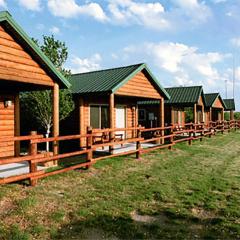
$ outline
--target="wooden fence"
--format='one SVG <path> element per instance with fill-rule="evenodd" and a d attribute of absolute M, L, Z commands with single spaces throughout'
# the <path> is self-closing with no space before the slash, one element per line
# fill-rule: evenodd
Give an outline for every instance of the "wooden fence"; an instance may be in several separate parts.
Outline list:
<path fill-rule="evenodd" d="M 27 161 L 29 164 L 29 173 L 4 178 L 0 178 L 0 184 L 4 184 L 29 179 L 31 187 L 32 186 L 36 185 L 38 179 L 80 168 L 87 168 L 98 161 L 112 157 L 135 154 L 137 159 L 141 158 L 141 154 L 158 149 L 166 148 L 171 149 L 176 143 L 187 141 L 190 146 L 194 140 L 200 139 L 200 142 L 206 136 L 210 137 L 219 132 L 223 133 L 231 131 L 232 129 L 236 130 L 240 128 L 240 121 L 221 121 L 217 122 L 210 122 L 207 126 L 203 123 L 199 124 L 188 123 L 183 126 L 175 125 L 163 127 L 146 129 L 140 126 L 135 128 L 109 129 L 104 129 L 100 130 L 88 128 L 87 134 L 81 135 L 61 136 L 57 137 L 45 138 L 41 135 L 37 135 L 37 132 L 32 132 L 30 136 L 13 137 L 13 138 L 0 137 L 0 142 L 7 142 L 12 141 L 14 142 L 29 141 L 29 151 L 27 156 L 15 157 L 0 159 L 0 165 L 23 162 Z M 78 150 L 66 153 L 62 153 L 52 156 L 47 153 L 42 153 L 38 151 L 38 145 L 47 142 L 54 144 L 58 144 L 63 141 L 79 140 L 84 139 L 86 145 L 78 148 Z M 83 163 L 78 163 L 66 167 L 53 169 L 52 171 L 38 170 L 37 166 L 40 164 L 52 161 L 58 162 L 59 160 L 68 159 L 77 156 L 81 156 L 85 159 Z M 113 148 L 117 145 L 122 147 L 127 144 L 132 144 L 130 148 L 125 151 L 116 153 Z M 97 154 L 100 149 L 104 149 L 105 156 Z M 122 136 L 130 136 L 132 137 L 127 139 Z"/>

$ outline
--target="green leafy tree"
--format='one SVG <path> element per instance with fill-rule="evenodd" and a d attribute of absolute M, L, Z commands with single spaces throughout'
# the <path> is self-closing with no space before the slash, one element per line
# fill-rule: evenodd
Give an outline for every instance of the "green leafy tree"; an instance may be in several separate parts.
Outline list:
<path fill-rule="evenodd" d="M 234 119 L 236 120 L 240 120 L 240 112 L 235 112 L 234 115 Z"/>
<path fill-rule="evenodd" d="M 193 108 L 189 107 L 187 108 L 185 108 L 185 122 L 188 123 L 193 122 Z"/>
<path fill-rule="evenodd" d="M 49 137 L 53 123 L 53 114 L 52 91 L 48 90 L 43 91 L 37 91 L 25 93 L 21 94 L 21 107 L 24 115 L 25 113 L 29 120 L 30 119 L 37 122 L 41 127 L 44 131 L 47 137 Z M 67 59 L 68 55 L 68 51 L 65 43 L 55 39 L 53 35 L 51 36 L 43 36 L 43 43 L 41 46 L 38 40 L 34 39 L 33 40 L 40 48 L 45 54 L 52 62 L 59 71 L 67 78 L 70 76 L 71 72 L 63 67 Z M 59 91 L 59 115 L 60 121 L 66 118 L 74 109 L 74 103 L 72 99 L 72 96 L 69 90 L 65 89 Z M 46 150 L 49 151 L 49 146 L 47 143 Z"/>
<path fill-rule="evenodd" d="M 230 119 L 230 113 L 228 112 L 224 112 L 224 120 L 229 121 Z"/>

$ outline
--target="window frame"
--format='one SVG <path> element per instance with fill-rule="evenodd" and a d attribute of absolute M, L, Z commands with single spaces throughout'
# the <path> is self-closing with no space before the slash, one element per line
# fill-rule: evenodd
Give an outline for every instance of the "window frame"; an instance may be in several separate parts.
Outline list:
<path fill-rule="evenodd" d="M 101 128 L 102 122 L 102 117 L 101 115 L 102 107 L 107 107 L 109 110 L 109 105 L 107 104 L 89 104 L 89 124 L 91 127 L 91 107 L 96 107 L 98 108 L 99 120 L 98 118 L 99 122 L 99 125 L 97 129 L 103 129 Z"/>

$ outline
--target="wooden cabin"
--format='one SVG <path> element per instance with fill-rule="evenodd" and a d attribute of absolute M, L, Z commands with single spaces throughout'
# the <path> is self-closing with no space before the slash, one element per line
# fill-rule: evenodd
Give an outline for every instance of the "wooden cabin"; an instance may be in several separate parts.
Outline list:
<path fill-rule="evenodd" d="M 165 124 L 168 125 L 172 124 L 177 125 L 184 125 L 186 121 L 186 109 L 188 109 L 192 112 L 193 116 L 192 122 L 199 123 L 203 121 L 203 116 L 205 101 L 203 90 L 202 86 L 192 86 L 190 87 L 179 87 L 165 88 L 169 95 L 171 99 L 166 100 L 164 110 L 165 108 Z M 154 117 L 158 115 L 158 109 L 155 107 L 160 103 L 157 101 L 139 101 L 138 104 L 139 111 L 145 112 L 146 117 L 141 120 L 140 118 L 139 121 L 142 125 L 149 127 L 151 125 L 155 126 Z"/>
<path fill-rule="evenodd" d="M 114 128 L 122 128 L 137 127 L 138 123 L 138 113 L 137 102 L 140 100 L 147 99 L 158 100 L 159 115 L 158 116 L 159 126 L 164 126 L 164 100 L 169 98 L 168 94 L 151 72 L 145 64 L 138 64 L 134 65 L 116 68 L 72 75 L 70 82 L 72 86 L 71 90 L 74 95 L 76 109 L 72 116 L 68 118 L 67 125 L 72 126 L 71 133 L 72 134 L 76 134 L 76 128 L 79 134 L 85 134 L 88 126 L 90 126 L 95 129 Z M 126 133 L 122 132 L 124 138 L 128 138 L 131 137 L 131 133 Z M 81 146 L 85 145 L 82 141 Z"/>
<path fill-rule="evenodd" d="M 212 121 L 214 122 L 219 121 L 223 121 L 224 119 L 224 110 L 226 107 L 224 102 L 219 93 L 207 93 L 209 94 L 204 94 L 205 96 L 206 101 L 205 112 L 205 122 L 207 125 Z"/>
<path fill-rule="evenodd" d="M 230 116 L 230 120 L 234 120 L 235 103 L 234 99 L 223 99 L 224 102 L 226 107 L 224 110 L 226 111 L 224 112 L 229 112 Z"/>
<path fill-rule="evenodd" d="M 18 24 L 16 23 L 8 12 L 0 12 L 0 138 L 19 136 L 20 134 L 20 108 L 19 93 L 23 91 L 29 91 L 49 89 L 53 91 L 54 124 L 53 131 L 55 136 L 57 136 L 59 131 L 58 122 L 58 101 L 59 87 L 69 87 L 70 85 L 66 79 L 58 72 L 49 60 L 26 34 Z M 20 149 L 19 143 L 9 142 L 0 142 L 0 158 L 19 155 Z"/>

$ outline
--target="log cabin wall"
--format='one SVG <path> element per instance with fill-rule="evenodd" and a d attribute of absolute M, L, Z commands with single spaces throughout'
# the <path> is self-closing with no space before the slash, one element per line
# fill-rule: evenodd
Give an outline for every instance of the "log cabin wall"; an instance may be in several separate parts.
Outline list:
<path fill-rule="evenodd" d="M 186 116 L 184 108 L 175 106 L 175 107 L 167 105 L 165 105 L 165 124 L 169 125 L 171 124 L 175 124 L 184 125 L 185 123 L 185 118 Z M 174 119 L 172 119 L 172 115 L 174 115 Z"/>
<path fill-rule="evenodd" d="M 206 125 L 209 125 L 210 119 L 210 111 L 209 110 L 205 110 L 204 114 L 205 118 L 204 116 L 204 121 Z"/>
<path fill-rule="evenodd" d="M 204 105 L 202 96 L 199 97 L 198 105 L 203 106 Z"/>
<path fill-rule="evenodd" d="M 14 137 L 15 128 L 14 117 L 15 97 L 14 95 L 2 94 L 0 92 L 0 137 L 4 137 L 5 136 L 10 137 Z M 5 143 L 0 143 L 0 158 L 3 157 L 7 157 L 14 156 L 14 143 L 12 142 L 3 142 Z M 12 104 L 11 106 L 7 107 L 4 106 L 4 102 L 5 100 L 9 100 L 13 103 Z"/>
<path fill-rule="evenodd" d="M 152 98 L 159 99 L 162 97 L 161 96 L 154 85 L 150 82 L 148 76 L 142 71 L 137 74 L 124 85 L 121 87 L 116 91 L 116 95 L 130 96 L 133 97 L 133 96 L 147 98 Z"/>
<path fill-rule="evenodd" d="M 25 83 L 29 83 L 42 85 L 47 86 L 53 86 L 54 82 L 42 68 L 21 45 L 21 44 L 11 36 L 14 34 L 9 33 L 4 27 L 0 25 L 0 79 L 2 80 L 15 81 Z"/>
<path fill-rule="evenodd" d="M 219 96 L 215 101 L 213 105 L 214 108 L 224 108 L 220 99 L 219 100 Z"/>
<path fill-rule="evenodd" d="M 78 112 L 80 114 L 74 114 L 69 118 L 71 118 L 71 122 L 75 122 L 73 123 L 79 125 L 75 129 L 79 129 L 81 134 L 86 134 L 87 130 L 87 127 L 90 126 L 90 109 L 91 105 L 93 105 L 97 106 L 102 105 L 109 106 L 109 97 L 107 96 L 95 97 L 90 96 L 88 97 L 83 97 L 83 103 L 82 110 L 83 116 L 81 116 L 81 112 L 79 102 L 79 98 L 76 97 L 75 100 L 76 107 L 79 109 Z M 137 107 L 137 100 L 134 98 L 130 98 L 115 96 L 115 100 L 114 121 L 114 126 L 116 126 L 116 107 L 119 106 L 123 106 L 125 107 L 126 119 L 126 127 L 132 127 L 137 126 L 137 119 L 136 115 Z M 86 144 L 83 140 L 81 143 L 82 147 Z M 129 133 L 125 136 L 130 137 L 133 135 Z M 73 121 L 72 118 L 76 118 Z"/>
<path fill-rule="evenodd" d="M 173 109 L 174 119 L 174 123 L 172 120 L 171 122 L 175 124 L 177 124 L 183 126 L 185 123 L 185 113 L 183 109 L 181 108 L 175 108 Z"/>

